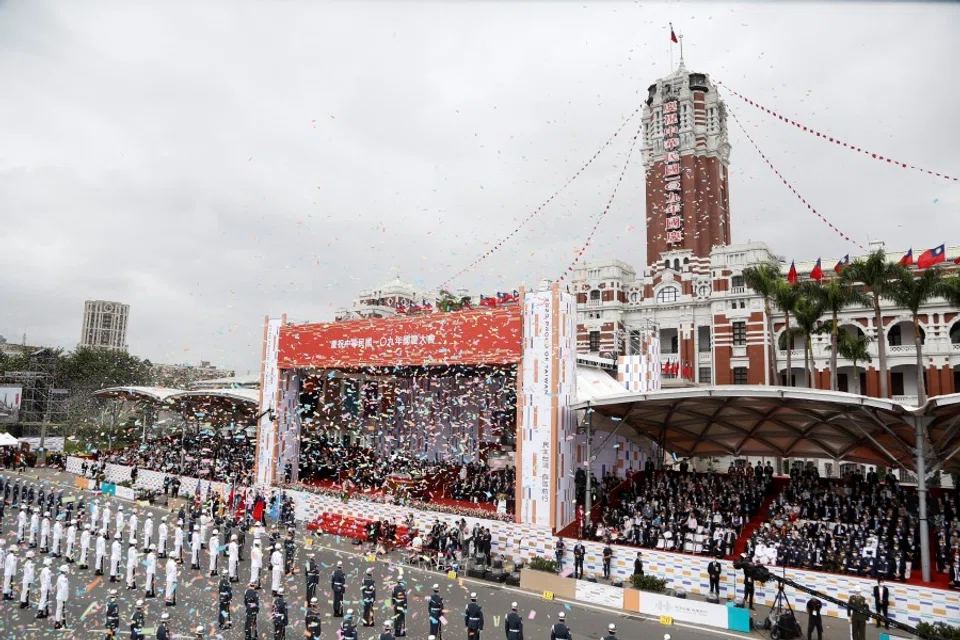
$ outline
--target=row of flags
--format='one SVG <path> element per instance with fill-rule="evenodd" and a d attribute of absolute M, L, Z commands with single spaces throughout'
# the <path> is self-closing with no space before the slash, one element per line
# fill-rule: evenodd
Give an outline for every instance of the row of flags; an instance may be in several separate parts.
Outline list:
<path fill-rule="evenodd" d="M 945 244 L 922 252 L 915 262 L 912 248 L 905 253 L 898 262 L 898 265 L 905 267 L 915 266 L 920 269 L 925 269 L 946 261 L 945 252 Z M 810 279 L 820 282 L 825 277 L 819 257 L 810 273 Z M 834 265 L 834 272 L 838 274 L 850 263 L 849 253 Z M 796 284 L 798 276 L 794 261 L 792 261 L 787 277 L 789 283 Z M 960 265 L 960 255 L 951 262 Z"/>
<path fill-rule="evenodd" d="M 670 361 L 665 361 L 661 363 L 661 375 L 664 377 L 675 378 L 679 377 L 686 379 L 693 380 L 694 373 L 694 369 L 692 364 L 688 362 Z"/>
<path fill-rule="evenodd" d="M 515 290 L 512 292 L 497 292 L 495 296 L 479 295 L 479 306 L 484 307 L 495 307 L 503 305 L 515 303 L 519 301 L 519 291 Z M 416 304 L 408 306 L 398 304 L 395 308 L 396 313 L 401 314 L 432 313 L 435 306 L 425 299 L 423 299 L 421 304 Z M 465 301 L 462 309 L 469 310 L 473 308 L 469 301 Z"/>

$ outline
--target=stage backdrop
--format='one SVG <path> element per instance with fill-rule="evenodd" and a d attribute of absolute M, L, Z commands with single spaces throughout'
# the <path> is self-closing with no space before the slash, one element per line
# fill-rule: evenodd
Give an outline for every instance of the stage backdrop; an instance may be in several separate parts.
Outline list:
<path fill-rule="evenodd" d="M 522 357 L 521 312 L 519 304 L 501 307 L 393 318 L 352 320 L 332 323 L 283 326 L 280 331 L 279 369 L 310 368 L 332 369 L 365 366 L 381 366 L 385 367 L 460 364 L 470 365 L 516 363 Z"/>
<path fill-rule="evenodd" d="M 267 318 L 265 324 L 264 343 L 262 365 L 260 410 L 262 414 L 259 423 L 257 446 L 256 479 L 258 484 L 266 485 L 274 482 L 277 441 L 277 427 L 275 417 L 270 414 L 278 409 L 279 373 L 277 365 L 279 337 L 284 320 Z"/>
<path fill-rule="evenodd" d="M 575 461 L 573 448 L 576 428 L 574 412 L 567 408 L 576 399 L 575 301 L 569 294 L 561 294 L 557 285 L 548 290 L 523 294 L 524 344 L 519 399 L 521 403 L 517 458 L 518 518 L 520 523 L 559 529 L 573 519 Z"/>
<path fill-rule="evenodd" d="M 661 362 L 660 341 L 658 333 L 654 330 L 643 330 L 639 344 L 639 353 L 633 353 L 629 355 L 620 355 L 618 363 L 618 379 L 630 392 L 641 393 L 653 392 L 661 390 Z"/>

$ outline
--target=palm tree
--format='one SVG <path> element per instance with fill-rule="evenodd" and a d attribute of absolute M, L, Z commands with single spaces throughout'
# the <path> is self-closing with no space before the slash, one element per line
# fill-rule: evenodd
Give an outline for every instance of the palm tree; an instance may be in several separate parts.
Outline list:
<path fill-rule="evenodd" d="M 859 373 L 857 365 L 858 362 L 871 362 L 871 358 L 868 347 L 869 342 L 869 338 L 864 335 L 853 336 L 847 332 L 843 332 L 840 336 L 837 346 L 837 351 L 841 357 L 852 361 L 853 365 L 853 376 L 857 383 L 857 387 L 860 394 L 863 394 L 864 390 L 859 388 Z"/>
<path fill-rule="evenodd" d="M 815 297 L 824 311 L 830 313 L 831 319 L 830 390 L 837 391 L 837 362 L 839 334 L 839 326 L 838 315 L 845 308 L 854 304 L 869 306 L 871 301 L 869 297 L 857 288 L 850 282 L 843 279 L 834 277 L 818 285 L 811 285 L 806 288 L 805 294 Z"/>
<path fill-rule="evenodd" d="M 888 398 L 888 378 L 886 358 L 886 342 L 883 329 L 881 310 L 881 301 L 883 297 L 888 297 L 892 281 L 898 277 L 900 266 L 888 261 L 882 248 L 873 252 L 866 257 L 856 259 L 841 272 L 841 277 L 846 281 L 854 285 L 860 284 L 867 288 L 865 292 L 874 309 L 878 351 L 880 386 L 880 395 L 884 398 Z"/>
<path fill-rule="evenodd" d="M 804 360 L 808 388 L 815 388 L 814 379 L 815 362 L 812 347 L 812 335 L 820 330 L 820 321 L 824 312 L 824 308 L 818 296 L 809 292 L 817 285 L 807 285 L 799 289 L 800 295 L 794 307 L 794 315 L 797 325 L 798 332 L 805 337 Z"/>
<path fill-rule="evenodd" d="M 771 311 L 771 302 L 781 277 L 779 265 L 775 264 L 761 264 L 761 265 L 744 269 L 743 274 L 745 284 L 763 297 L 764 310 L 766 323 L 766 330 L 769 342 L 769 384 L 778 385 L 777 346 L 773 337 L 773 321 Z"/>
<path fill-rule="evenodd" d="M 793 311 L 800 296 L 798 289 L 782 277 L 777 282 L 776 286 L 771 296 L 775 305 L 784 313 L 785 319 L 785 329 L 784 334 L 786 341 L 785 346 L 786 352 L 787 386 L 793 386 L 791 350 L 793 345 L 793 335 L 790 322 L 790 316 Z"/>
<path fill-rule="evenodd" d="M 943 271 L 938 267 L 933 267 L 917 272 L 898 266 L 898 277 L 892 283 L 889 296 L 897 305 L 910 311 L 912 318 L 914 342 L 916 353 L 918 406 L 922 406 L 926 401 L 926 397 L 919 318 L 920 310 L 931 298 L 938 297 L 948 298 L 953 294 L 952 287 L 945 281 Z"/>
<path fill-rule="evenodd" d="M 442 289 L 438 292 L 437 307 L 437 311 L 444 312 L 458 311 L 470 305 L 470 296 L 465 296 L 457 297 L 448 290 Z"/>

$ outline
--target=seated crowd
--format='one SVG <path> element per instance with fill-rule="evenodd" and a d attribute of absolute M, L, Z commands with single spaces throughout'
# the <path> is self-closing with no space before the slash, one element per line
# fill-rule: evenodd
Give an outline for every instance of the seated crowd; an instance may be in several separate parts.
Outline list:
<path fill-rule="evenodd" d="M 960 489 L 955 487 L 952 491 L 945 491 L 939 496 L 932 500 L 928 501 L 928 506 L 934 528 L 936 542 L 931 554 L 935 562 L 936 572 L 948 575 L 951 588 L 960 589 Z"/>
<path fill-rule="evenodd" d="M 456 478 L 448 492 L 453 499 L 469 502 L 480 503 L 496 503 L 501 512 L 512 511 L 512 505 L 515 500 L 515 468 L 490 469 L 484 464 L 476 463 L 461 467 Z"/>
<path fill-rule="evenodd" d="M 255 450 L 254 444 L 246 438 L 241 439 L 226 437 L 218 433 L 201 433 L 182 437 L 167 437 L 149 441 L 148 445 L 136 445 L 106 453 L 99 458 L 100 462 L 123 465 L 174 475 L 181 475 L 228 483 L 235 482 L 242 485 L 250 485 L 253 481 Z"/>
<path fill-rule="evenodd" d="M 721 557 L 729 554 L 745 523 L 757 513 L 772 486 L 771 474 L 725 474 L 688 472 L 686 463 L 682 463 L 679 471 L 647 471 L 634 477 L 633 481 L 616 500 L 602 507 L 600 523 L 587 526 L 586 537 L 615 543 L 668 550 L 707 554 Z"/>
<path fill-rule="evenodd" d="M 876 578 L 903 580 L 909 577 L 918 557 L 919 545 L 916 493 L 899 487 L 892 473 L 882 480 L 875 471 L 864 475 L 856 471 L 840 482 L 821 479 L 815 466 L 802 470 L 792 468 L 790 483 L 772 503 L 765 523 L 748 541 L 746 551 L 756 561 L 763 564 L 818 570 Z"/>

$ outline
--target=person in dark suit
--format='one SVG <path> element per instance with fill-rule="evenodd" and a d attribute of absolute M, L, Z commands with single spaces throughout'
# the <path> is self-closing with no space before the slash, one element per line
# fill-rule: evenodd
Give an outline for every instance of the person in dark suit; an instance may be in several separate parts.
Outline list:
<path fill-rule="evenodd" d="M 883 578 L 878 578 L 877 583 L 873 588 L 873 594 L 876 612 L 885 617 L 888 617 L 889 605 L 889 589 L 883 582 Z M 889 621 L 884 621 L 885 628 L 889 630 Z M 880 620 L 876 619 L 876 626 L 880 627 Z"/>
<path fill-rule="evenodd" d="M 821 611 L 822 607 L 822 603 L 818 598 L 814 597 L 807 601 L 806 609 L 808 614 L 808 629 L 807 640 L 812 640 L 812 634 L 815 629 L 818 634 L 818 640 L 823 640 L 823 629 Z"/>
<path fill-rule="evenodd" d="M 744 603 L 748 605 L 750 609 L 754 609 L 754 600 L 755 586 L 753 578 L 745 573 L 744 578 Z"/>
<path fill-rule="evenodd" d="M 710 593 L 716 593 L 719 597 L 719 589 L 721 570 L 720 561 L 714 560 L 708 564 L 708 570 Z"/>
<path fill-rule="evenodd" d="M 642 553 L 638 551 L 634 563 L 634 570 L 633 575 L 643 576 L 644 574 L 642 555 Z"/>

